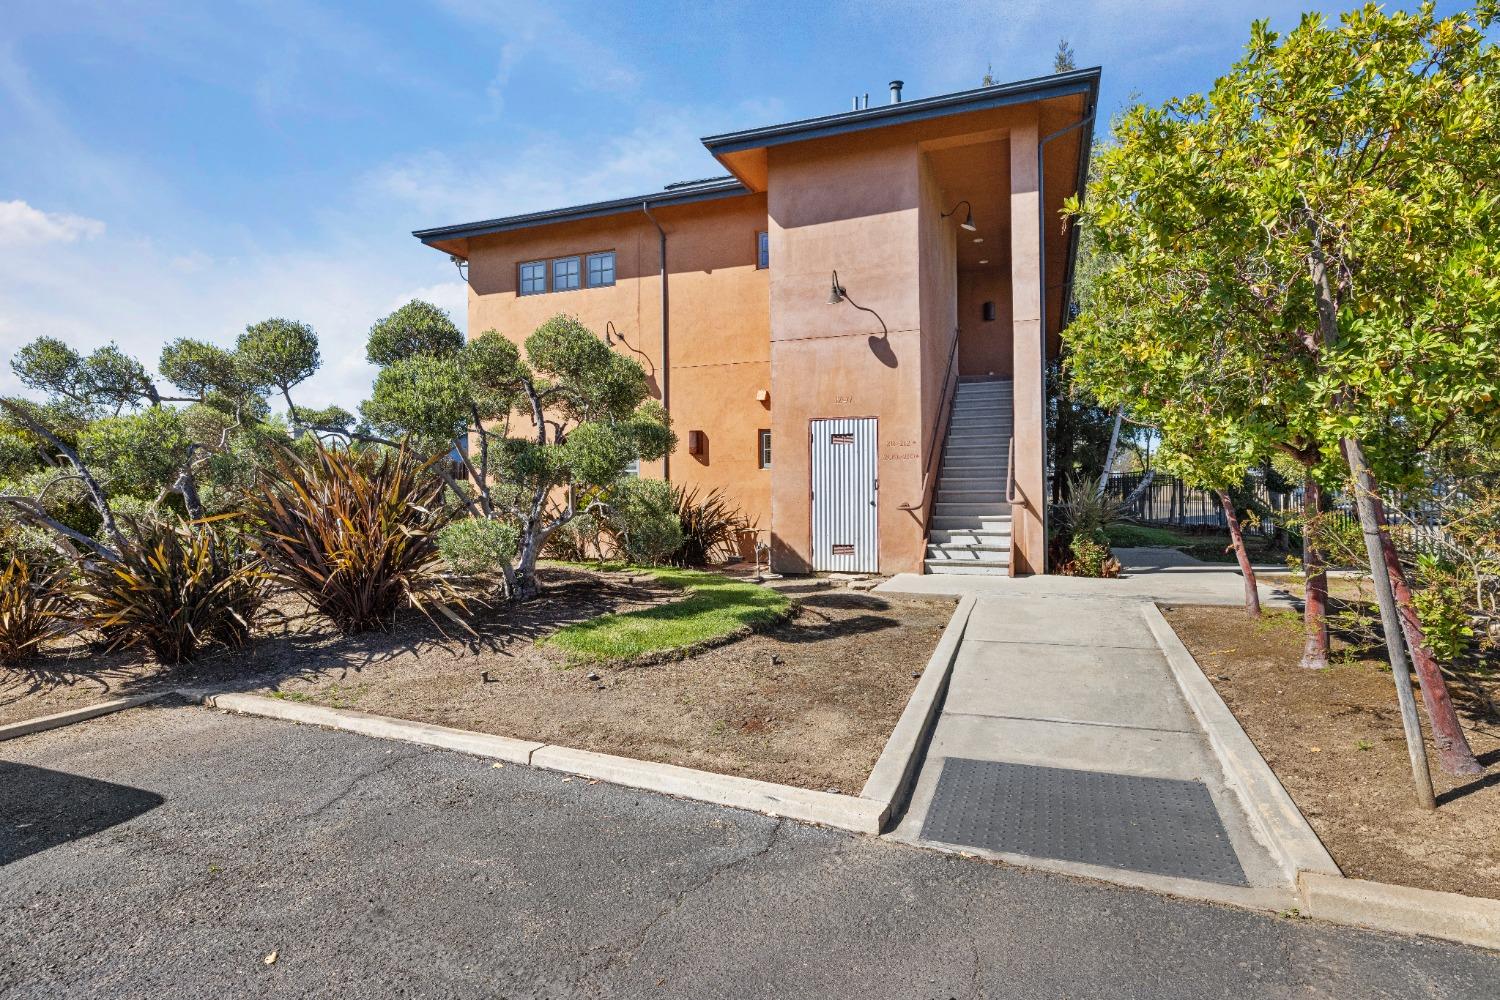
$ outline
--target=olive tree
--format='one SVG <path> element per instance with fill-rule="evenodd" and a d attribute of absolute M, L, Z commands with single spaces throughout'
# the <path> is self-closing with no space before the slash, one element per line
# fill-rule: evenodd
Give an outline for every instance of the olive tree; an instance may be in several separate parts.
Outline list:
<path fill-rule="evenodd" d="M 614 494 L 631 497 L 630 509 L 653 509 L 630 491 L 617 488 L 632 461 L 660 459 L 677 444 L 664 409 L 649 396 L 647 376 L 637 361 L 616 353 L 575 319 L 559 315 L 545 322 L 526 339 L 523 349 L 491 329 L 468 342 L 440 309 L 414 301 L 374 324 L 369 339 L 368 358 L 382 366 L 361 415 L 370 432 L 354 431 L 354 437 L 388 444 L 398 438 L 416 441 L 430 452 L 451 452 L 468 474 L 462 485 L 445 472 L 451 494 L 473 517 L 512 525 L 513 532 L 455 529 L 475 538 L 508 539 L 501 563 L 509 595 L 523 600 L 537 593 L 535 565 L 549 536 L 586 509 L 609 513 Z"/>
<path fill-rule="evenodd" d="M 274 318 L 248 327 L 232 349 L 185 337 L 166 344 L 155 373 L 111 344 L 84 355 L 57 338 L 41 337 L 20 348 L 10 365 L 20 381 L 42 399 L 0 398 L 5 440 L 30 444 L 39 461 L 19 477 L 11 476 L 0 500 L 25 523 L 45 529 L 63 552 L 114 561 L 123 541 L 115 510 L 123 499 L 154 510 L 175 494 L 190 519 L 208 515 L 202 488 L 206 479 L 220 501 L 237 493 L 268 443 L 288 441 L 285 427 L 271 416 L 267 397 L 279 392 L 296 419 L 290 390 L 315 373 L 319 359 L 316 335 L 307 325 Z M 88 530 L 75 518 L 59 516 L 54 503 L 59 492 L 81 492 L 94 516 Z M 353 419 L 340 412 L 319 414 L 327 419 Z M 25 454 L 13 447 L 15 462 Z"/>

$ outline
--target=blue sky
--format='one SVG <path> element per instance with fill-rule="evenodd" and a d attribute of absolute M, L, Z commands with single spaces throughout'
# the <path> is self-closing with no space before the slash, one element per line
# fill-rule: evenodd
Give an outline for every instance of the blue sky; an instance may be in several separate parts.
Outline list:
<path fill-rule="evenodd" d="M 884 102 L 889 79 L 904 79 L 908 99 L 977 86 L 987 67 L 1004 81 L 1048 73 L 1058 38 L 1067 36 L 1081 66 L 1104 66 L 1103 112 L 1200 90 L 1237 57 L 1257 16 L 1289 28 L 1304 9 L 1335 11 L 1346 5 L 1220 0 L 1027 0 L 915 4 L 881 0 L 815 3 L 595 3 L 452 0 L 335 4 L 282 0 L 260 3 L 9 0 L 0 28 L 0 350 L 5 359 L 33 336 L 51 333 L 85 349 L 113 340 L 151 364 L 165 340 L 188 335 L 228 343 L 247 323 L 278 314 L 311 322 L 322 336 L 325 368 L 302 393 L 308 403 L 356 404 L 370 383 L 362 343 L 371 321 L 415 295 L 437 301 L 463 322 L 463 287 L 446 258 L 411 239 L 411 229 L 654 190 L 666 182 L 721 173 L 696 140 L 714 132 L 845 110 L 856 91 Z M 19 389 L 6 363 L 0 393 Z"/>

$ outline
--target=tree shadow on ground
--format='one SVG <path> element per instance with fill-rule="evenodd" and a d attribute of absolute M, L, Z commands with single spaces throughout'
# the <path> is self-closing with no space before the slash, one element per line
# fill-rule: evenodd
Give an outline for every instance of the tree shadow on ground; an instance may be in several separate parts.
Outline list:
<path fill-rule="evenodd" d="M 128 821 L 164 803 L 164 797 L 149 791 L 69 773 L 15 762 L 0 761 L 0 866 L 51 848 L 86 837 Z"/>

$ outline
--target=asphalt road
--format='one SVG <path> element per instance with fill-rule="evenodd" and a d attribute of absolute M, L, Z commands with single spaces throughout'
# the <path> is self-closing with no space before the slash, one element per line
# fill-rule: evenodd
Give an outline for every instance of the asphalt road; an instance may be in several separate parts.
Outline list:
<path fill-rule="evenodd" d="M 1500 980 L 1500 954 L 1267 916 L 954 857 L 748 814 L 423 748 L 187 707 L 154 707 L 0 744 L 0 996 L 7 998 L 421 997 L 950 998 L 1474 997 L 1494 1000 Z"/>

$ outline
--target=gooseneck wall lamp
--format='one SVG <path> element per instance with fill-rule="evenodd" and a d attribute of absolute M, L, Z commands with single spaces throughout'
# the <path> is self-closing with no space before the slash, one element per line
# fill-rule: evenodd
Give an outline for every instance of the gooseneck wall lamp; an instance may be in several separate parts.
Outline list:
<path fill-rule="evenodd" d="M 832 274 L 830 294 L 828 300 L 828 304 L 835 305 L 846 301 L 855 308 L 869 313 L 879 321 L 882 327 L 882 338 L 888 338 L 888 330 L 884 321 L 876 311 L 868 307 L 861 306 L 849 296 L 847 290 L 840 283 L 837 271 L 833 270 Z"/>
<path fill-rule="evenodd" d="M 941 214 L 941 218 L 947 218 L 954 215 L 958 210 L 959 206 L 963 206 L 967 209 L 963 222 L 960 223 L 960 228 L 972 232 L 976 231 L 976 226 L 973 219 L 972 210 L 972 206 L 968 200 L 964 199 L 959 202 L 949 211 Z"/>

